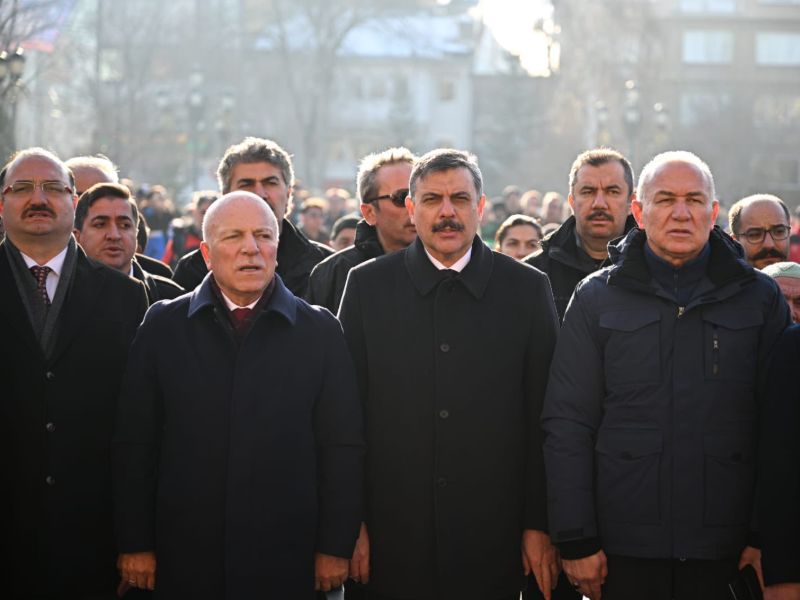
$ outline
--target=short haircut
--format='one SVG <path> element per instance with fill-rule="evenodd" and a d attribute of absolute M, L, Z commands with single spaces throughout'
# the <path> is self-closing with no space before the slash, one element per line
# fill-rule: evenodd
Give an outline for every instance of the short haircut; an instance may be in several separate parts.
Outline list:
<path fill-rule="evenodd" d="M 634 192 L 634 174 L 630 161 L 619 152 L 611 148 L 602 147 L 585 151 L 577 156 L 572 165 L 569 174 L 569 187 L 570 193 L 574 193 L 574 186 L 577 179 L 578 171 L 584 166 L 588 165 L 593 167 L 597 167 L 615 161 L 621 163 L 623 170 L 624 178 L 628 187 L 628 198 L 630 198 Z"/>
<path fill-rule="evenodd" d="M 150 229 L 147 223 L 145 216 L 139 213 L 139 217 L 137 229 L 137 246 L 141 249 L 143 253 L 146 248 L 149 240 Z"/>
<path fill-rule="evenodd" d="M 356 229 L 359 221 L 360 221 L 360 217 L 352 215 L 345 215 L 335 221 L 332 228 L 331 237 L 332 240 L 336 238 L 343 229 Z"/>
<path fill-rule="evenodd" d="M 95 168 L 101 171 L 107 175 L 111 182 L 118 183 L 119 181 L 118 167 L 106 156 L 102 154 L 92 156 L 79 156 L 73 157 L 64 162 L 71 171 L 74 168 Z"/>
<path fill-rule="evenodd" d="M 787 224 L 790 224 L 790 213 L 788 208 L 784 202 L 778 197 L 772 194 L 758 193 L 741 199 L 735 203 L 729 210 L 728 217 L 730 231 L 733 236 L 738 236 L 740 232 L 741 214 L 745 208 L 755 203 L 762 201 L 771 201 L 777 203 L 782 208 L 785 215 Z"/>
<path fill-rule="evenodd" d="M 417 182 L 432 173 L 446 171 L 453 169 L 464 168 L 468 170 L 472 178 L 475 189 L 479 198 L 483 195 L 483 186 L 482 175 L 475 155 L 464 151 L 444 148 L 432 150 L 418 159 L 413 166 L 409 184 L 410 196 L 414 199 Z"/>
<path fill-rule="evenodd" d="M 131 214 L 134 224 L 138 227 L 140 216 L 135 200 L 131 196 L 130 191 L 126 186 L 116 183 L 98 183 L 91 187 L 82 194 L 79 199 L 75 209 L 75 213 L 74 228 L 81 232 L 90 207 L 100 199 L 109 197 L 117 199 L 125 200 L 131 209 Z"/>
<path fill-rule="evenodd" d="M 510 228 L 521 225 L 533 227 L 537 231 L 540 241 L 543 236 L 541 225 L 532 217 L 525 215 L 515 214 L 508 217 L 499 227 L 495 235 L 495 245 L 499 248 L 507 236 Z"/>
<path fill-rule="evenodd" d="M 325 213 L 328 209 L 328 203 L 325 199 L 318 197 L 308 197 L 302 204 L 300 208 L 300 212 L 304 213 L 311 209 L 319 209 Z"/>
<path fill-rule="evenodd" d="M 190 203 L 190 207 L 195 209 L 204 204 L 210 204 L 219 199 L 220 193 L 213 190 L 194 191 Z"/>
<path fill-rule="evenodd" d="M 710 191 L 710 200 L 716 201 L 716 194 L 713 176 L 708 165 L 694 153 L 687 151 L 668 151 L 657 155 L 647 163 L 641 171 L 639 176 L 637 190 L 637 198 L 639 202 L 644 202 L 645 198 L 644 191 L 647 185 L 659 168 L 665 164 L 672 162 L 680 162 L 692 165 L 702 172 L 705 178 Z"/>
<path fill-rule="evenodd" d="M 365 199 L 371 199 L 378 195 L 377 174 L 382 167 L 395 164 L 407 164 L 412 165 L 416 159 L 415 155 L 411 151 L 404 147 L 393 147 L 378 153 L 372 153 L 361 159 L 357 176 L 357 189 L 356 193 L 360 202 L 364 203 Z"/>
<path fill-rule="evenodd" d="M 231 191 L 231 174 L 235 165 L 266 162 L 275 166 L 280 169 L 285 184 L 291 188 L 294 184 L 294 173 L 290 155 L 274 141 L 262 138 L 248 137 L 239 143 L 231 146 L 225 151 L 217 170 L 217 176 L 219 187 L 222 193 L 226 194 Z"/>
<path fill-rule="evenodd" d="M 72 173 L 66 165 L 56 154 L 49 150 L 39 147 L 31 147 L 14 153 L 0 171 L 0 190 L 5 189 L 5 180 L 9 169 L 17 162 L 28 158 L 36 156 L 48 159 L 56 163 L 62 167 L 67 174 L 70 187 L 74 190 L 75 184 L 74 177 Z"/>

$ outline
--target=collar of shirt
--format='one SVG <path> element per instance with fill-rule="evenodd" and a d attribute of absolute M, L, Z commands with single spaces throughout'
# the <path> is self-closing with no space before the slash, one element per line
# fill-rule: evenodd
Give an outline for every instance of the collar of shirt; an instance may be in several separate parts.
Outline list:
<path fill-rule="evenodd" d="M 220 288 L 220 293 L 224 302 L 229 310 L 232 311 L 238 308 L 244 308 L 253 309 L 256 305 L 260 299 L 260 297 L 253 302 L 245 306 L 240 306 L 236 304 L 230 299 L 225 294 Z"/>
<path fill-rule="evenodd" d="M 460 273 L 467 265 L 471 259 L 472 247 L 470 246 L 465 254 L 449 267 L 446 266 L 436 259 L 428 252 L 427 248 L 425 248 L 425 253 L 433 265 L 439 270 L 444 270 L 449 269 Z"/>
<path fill-rule="evenodd" d="M 67 245 L 63 250 L 49 261 L 43 265 L 39 265 L 35 260 L 20 251 L 20 253 L 28 269 L 35 266 L 45 266 L 50 268 L 51 270 L 47 277 L 45 284 L 49 298 L 52 300 L 55 296 L 56 291 L 60 275 L 62 271 L 68 249 Z"/>

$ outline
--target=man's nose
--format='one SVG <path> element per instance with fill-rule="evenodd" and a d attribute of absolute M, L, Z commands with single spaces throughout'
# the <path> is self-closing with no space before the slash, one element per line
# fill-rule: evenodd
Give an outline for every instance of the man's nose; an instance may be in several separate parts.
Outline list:
<path fill-rule="evenodd" d="M 439 210 L 441 216 L 450 216 L 455 214 L 454 205 L 449 197 L 450 196 L 445 196 L 440 207 L 440 212 Z"/>
<path fill-rule="evenodd" d="M 248 233 L 250 234 L 245 235 L 243 240 L 242 249 L 243 252 L 248 254 L 257 253 L 258 251 L 258 246 L 257 241 L 255 237 L 252 233 Z"/>
<path fill-rule="evenodd" d="M 121 236 L 119 228 L 117 225 L 112 223 L 109 227 L 107 231 L 107 237 L 111 239 L 120 239 Z"/>
<path fill-rule="evenodd" d="M 688 206 L 685 200 L 683 201 L 676 201 L 673 205 L 672 216 L 676 219 L 684 220 L 689 218 L 690 214 Z"/>
<path fill-rule="evenodd" d="M 608 204 L 606 194 L 601 190 L 599 190 L 594 197 L 592 204 L 592 209 L 599 209 L 608 208 Z"/>
<path fill-rule="evenodd" d="M 770 248 L 775 248 L 775 242 L 768 228 L 765 231 L 765 235 L 762 244 L 763 247 Z"/>
<path fill-rule="evenodd" d="M 256 182 L 254 187 L 253 192 L 260 197 L 265 199 L 267 197 L 266 190 L 265 186 L 260 182 Z"/>

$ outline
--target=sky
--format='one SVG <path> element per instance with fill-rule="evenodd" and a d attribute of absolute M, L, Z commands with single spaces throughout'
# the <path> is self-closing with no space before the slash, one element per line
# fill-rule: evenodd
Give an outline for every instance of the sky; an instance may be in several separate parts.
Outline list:
<path fill-rule="evenodd" d="M 499 44 L 513 55 L 518 56 L 523 67 L 532 75 L 548 75 L 547 36 L 540 32 L 533 32 L 536 21 L 544 19 L 544 28 L 548 31 L 552 26 L 552 6 L 549 0 L 480 0 L 476 10 L 478 14 L 492 31 Z"/>

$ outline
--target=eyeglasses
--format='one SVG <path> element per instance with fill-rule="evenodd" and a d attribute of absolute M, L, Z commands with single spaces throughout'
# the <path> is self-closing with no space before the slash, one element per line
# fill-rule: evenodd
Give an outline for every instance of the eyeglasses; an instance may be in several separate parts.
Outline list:
<path fill-rule="evenodd" d="M 364 200 L 363 203 L 373 203 L 379 200 L 383 199 L 387 199 L 391 200 L 394 205 L 399 208 L 405 206 L 405 201 L 408 195 L 409 189 L 400 189 L 391 194 L 387 194 Z"/>
<path fill-rule="evenodd" d="M 767 232 L 769 233 L 773 240 L 778 241 L 786 239 L 790 233 L 790 227 L 786 225 L 776 225 L 768 229 L 760 228 L 752 228 L 740 233 L 738 237 L 743 237 L 749 243 L 754 244 L 758 244 L 764 241 Z"/>
<path fill-rule="evenodd" d="M 13 194 L 23 196 L 31 196 L 36 188 L 40 188 L 45 196 L 54 197 L 64 193 L 72 194 L 73 190 L 68 186 L 58 181 L 48 181 L 38 182 L 24 180 L 20 180 L 9 185 L 3 190 L 3 194 Z"/>

